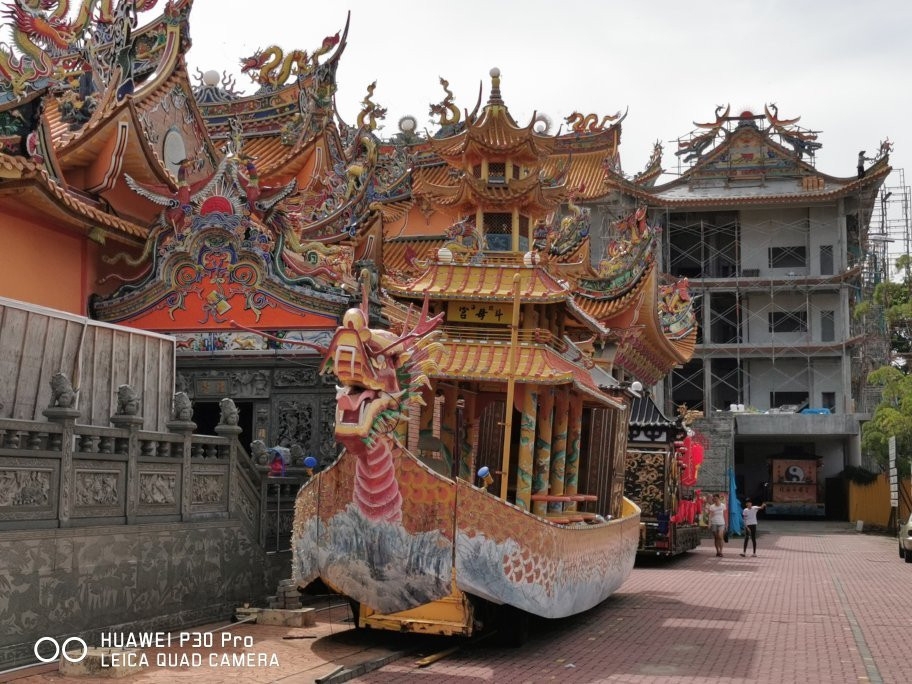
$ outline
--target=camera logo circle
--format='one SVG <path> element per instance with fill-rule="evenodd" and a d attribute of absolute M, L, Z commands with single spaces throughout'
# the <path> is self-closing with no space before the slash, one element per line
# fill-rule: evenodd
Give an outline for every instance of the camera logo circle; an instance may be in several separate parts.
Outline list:
<path fill-rule="evenodd" d="M 85 659 L 88 654 L 88 647 L 86 642 L 80 637 L 70 637 L 65 640 L 62 645 L 54 638 L 46 636 L 36 641 L 34 648 L 34 653 L 37 659 L 43 663 L 49 663 L 56 662 L 61 653 L 63 658 L 72 663 L 78 663 Z M 49 657 L 42 656 L 39 652 L 39 647 L 43 642 L 48 642 L 52 644 L 54 649 L 53 655 Z M 81 645 L 82 648 L 81 653 L 78 657 L 72 657 L 68 651 L 69 645 L 72 641 Z"/>

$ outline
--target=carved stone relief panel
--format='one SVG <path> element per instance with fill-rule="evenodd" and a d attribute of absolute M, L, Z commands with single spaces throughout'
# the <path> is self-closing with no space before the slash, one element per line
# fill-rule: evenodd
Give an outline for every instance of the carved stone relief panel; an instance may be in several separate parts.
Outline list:
<path fill-rule="evenodd" d="M 291 387 L 300 388 L 317 386 L 321 384 L 319 373 L 317 367 L 311 367 L 290 368 L 286 368 L 276 369 L 274 373 L 274 383 L 276 387 Z"/>
<path fill-rule="evenodd" d="M 319 455 L 318 459 L 322 468 L 328 465 L 336 458 L 338 450 L 334 435 L 334 427 L 336 404 L 336 399 L 332 396 L 322 396 L 320 402 L 320 440 Z"/>
<path fill-rule="evenodd" d="M 257 507 L 245 486 L 241 486 L 238 492 L 237 503 L 237 507 L 248 523 L 255 526 L 258 515 Z"/>
<path fill-rule="evenodd" d="M 126 494 L 125 463 L 113 461 L 80 460 L 74 460 L 74 502 L 73 517 L 89 517 L 124 516 Z"/>
<path fill-rule="evenodd" d="M 138 513 L 147 515 L 180 513 L 180 489 L 181 485 L 180 466 L 176 465 L 164 465 L 149 467 L 145 463 L 139 473 L 139 492 Z"/>
<path fill-rule="evenodd" d="M 298 443 L 307 454 L 313 453 L 319 445 L 315 443 L 314 435 L 318 430 L 319 395 L 311 394 L 285 394 L 273 396 L 273 419 L 272 423 L 275 436 L 274 443 L 279 446 L 290 447 Z"/>
<path fill-rule="evenodd" d="M 176 376 L 176 391 L 184 391 L 192 398 L 216 398 L 229 397 L 237 399 L 268 397 L 272 383 L 272 370 L 242 367 L 237 368 L 201 369 L 181 369 Z"/>
<path fill-rule="evenodd" d="M 191 507 L 193 512 L 211 512 L 228 510 L 228 478 L 227 465 L 210 465 L 194 464 L 191 478 Z"/>
<path fill-rule="evenodd" d="M 14 458 L 0 458 L 0 521 L 27 519 L 56 519 L 59 476 L 59 461 L 44 459 Z"/>

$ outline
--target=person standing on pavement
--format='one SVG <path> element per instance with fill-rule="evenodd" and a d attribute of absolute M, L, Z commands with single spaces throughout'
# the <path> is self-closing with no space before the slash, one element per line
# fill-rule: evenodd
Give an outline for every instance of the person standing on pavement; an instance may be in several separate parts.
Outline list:
<path fill-rule="evenodd" d="M 745 507 L 742 512 L 742 516 L 745 528 L 745 532 L 743 552 L 740 555 L 745 558 L 747 552 L 748 540 L 750 538 L 753 550 L 753 556 L 756 557 L 756 541 L 757 519 L 758 512 L 765 509 L 765 503 L 760 506 L 752 505 L 751 499 L 745 499 Z"/>
<path fill-rule="evenodd" d="M 722 503 L 720 494 L 714 494 L 712 497 L 712 504 L 708 505 L 710 530 L 713 535 L 715 548 L 717 557 L 722 557 L 723 553 L 724 535 L 727 529 L 726 505 Z"/>

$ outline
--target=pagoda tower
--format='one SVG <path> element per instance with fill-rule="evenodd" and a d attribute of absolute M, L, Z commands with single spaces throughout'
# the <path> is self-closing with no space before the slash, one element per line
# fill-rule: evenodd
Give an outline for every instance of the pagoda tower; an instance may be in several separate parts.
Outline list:
<path fill-rule="evenodd" d="M 618 428 L 626 408 L 616 381 L 599 367 L 573 340 L 602 340 L 609 332 L 575 304 L 571 288 L 550 258 L 542 223 L 571 196 L 564 178 L 548 176 L 544 169 L 556 139 L 533 131 L 534 116 L 528 126 L 518 126 L 501 98 L 499 69 L 491 69 L 492 87 L 486 106 L 450 136 L 429 139 L 428 149 L 447 165 L 433 174 L 416 174 L 412 194 L 424 209 L 454 218 L 444 245 L 428 255 L 422 272 L 414 278 L 386 276 L 382 285 L 397 302 L 386 307 L 392 323 L 403 325 L 415 314 L 401 303 L 416 304 L 425 299 L 433 314 L 444 313 L 440 366 L 420 412 L 413 407 L 408 426 L 400 425 L 400 438 L 431 467 L 469 479 L 477 467 L 486 466 L 496 477 L 501 497 L 528 511 L 562 522 L 594 516 L 578 511 L 580 501 L 609 501 L 613 476 L 610 464 L 590 464 L 601 474 L 587 482 L 592 489 L 598 483 L 605 490 L 579 495 L 581 464 L 581 438 L 584 415 L 597 411 L 604 422 L 604 453 L 623 453 L 624 430 Z M 492 418 L 491 405 L 506 407 L 499 418 Z"/>

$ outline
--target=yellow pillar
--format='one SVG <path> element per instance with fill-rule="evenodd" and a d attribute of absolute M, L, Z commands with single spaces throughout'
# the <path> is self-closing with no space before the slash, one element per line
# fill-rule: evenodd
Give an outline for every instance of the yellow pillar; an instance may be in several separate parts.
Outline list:
<path fill-rule="evenodd" d="M 533 455 L 536 427 L 536 411 L 538 400 L 538 385 L 525 385 L 521 421 L 517 467 L 516 490 L 515 501 L 516 505 L 526 510 L 530 510 L 533 472 Z"/>
<path fill-rule="evenodd" d="M 555 398 L 553 441 L 550 470 L 550 486 L 549 491 L 551 495 L 559 496 L 564 494 L 565 472 L 565 465 L 567 450 L 569 415 L 569 388 L 565 386 L 558 390 Z M 552 512 L 561 512 L 562 504 L 558 502 L 551 502 L 547 508 Z"/>
<path fill-rule="evenodd" d="M 533 494 L 548 494 L 550 473 L 553 418 L 555 399 L 554 389 L 550 387 L 542 387 L 539 398 L 536 446 L 533 479 Z M 548 507 L 546 502 L 534 502 L 532 508 L 533 512 L 538 515 L 545 515 Z"/>
<path fill-rule="evenodd" d="M 519 252 L 519 214 L 518 209 L 514 208 L 512 211 L 512 252 Z"/>
<path fill-rule="evenodd" d="M 423 441 L 426 445 L 434 435 L 434 421 L 436 402 L 436 382 L 432 380 L 432 386 L 425 396 L 425 405 L 421 407 L 419 429 L 419 439 L 412 451 L 417 455 L 421 452 L 420 446 Z"/>
<path fill-rule="evenodd" d="M 447 469 L 447 474 L 452 472 L 453 459 L 460 457 L 455 453 L 456 408 L 456 402 L 458 394 L 458 388 L 446 385 L 442 388 L 444 400 L 441 421 L 440 437 L 443 451 L 442 455 Z"/>
<path fill-rule="evenodd" d="M 568 439 L 565 466 L 565 480 L 564 493 L 568 495 L 577 494 L 582 420 L 582 395 L 572 393 L 569 402 Z M 565 510 L 570 511 L 578 510 L 576 502 L 572 502 L 565 505 Z"/>
<path fill-rule="evenodd" d="M 466 394 L 465 399 L 465 406 L 463 418 L 462 452 L 460 464 L 459 476 L 471 482 L 474 482 L 475 457 L 477 450 L 477 445 L 479 426 L 479 418 L 475 415 L 476 407 L 476 394 Z"/>

